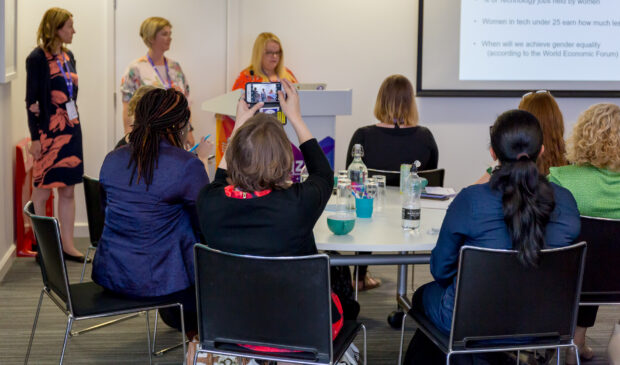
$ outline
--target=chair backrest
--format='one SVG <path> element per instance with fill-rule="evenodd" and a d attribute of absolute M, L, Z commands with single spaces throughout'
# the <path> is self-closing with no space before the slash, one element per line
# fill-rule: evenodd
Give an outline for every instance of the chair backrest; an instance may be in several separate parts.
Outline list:
<path fill-rule="evenodd" d="M 294 355 L 303 358 L 312 358 L 321 363 L 329 363 L 332 356 L 331 319 L 331 301 L 328 256 L 323 254 L 297 257 L 264 257 L 248 256 L 226 253 L 198 244 L 194 248 L 200 340 L 204 349 L 209 350 L 223 349 L 242 344 L 273 347 L 303 351 Z"/>
<path fill-rule="evenodd" d="M 427 186 L 432 186 L 443 187 L 444 185 L 445 169 L 441 168 L 442 169 L 436 169 L 419 171 L 418 174 L 421 177 L 426 178 L 428 182 Z"/>
<path fill-rule="evenodd" d="M 432 186 L 443 187 L 444 185 L 445 169 L 441 168 L 440 169 L 422 170 L 417 172 L 420 177 L 426 178 L 428 182 L 427 186 Z M 400 178 L 400 171 L 381 170 L 377 169 L 368 168 L 368 172 L 370 177 L 377 175 L 386 175 L 387 179 L 387 185 L 397 186 Z"/>
<path fill-rule="evenodd" d="M 89 232 L 90 241 L 93 246 L 97 246 L 98 241 L 99 241 L 103 231 L 105 218 L 105 213 L 102 207 L 101 200 L 101 189 L 99 181 L 97 179 L 84 175 L 83 180 L 84 189 Z"/>
<path fill-rule="evenodd" d="M 52 217 L 42 216 L 35 215 L 33 202 L 29 201 L 24 208 L 24 211 L 31 220 L 34 233 L 39 248 L 41 273 L 44 285 L 65 302 L 68 311 L 72 312 L 71 300 L 69 288 L 69 282 L 65 263 L 63 258 L 62 247 L 58 222 L 56 218 Z"/>
<path fill-rule="evenodd" d="M 461 249 L 460 254 L 450 345 L 454 348 L 472 348 L 485 343 L 490 340 L 519 343 L 525 341 L 539 343 L 562 343 L 570 341 L 574 336 L 586 246 L 584 241 L 564 248 L 542 250 L 539 265 L 535 267 L 527 267 L 518 261 L 517 252 L 512 250 L 497 250 L 466 246 Z"/>
<path fill-rule="evenodd" d="M 582 300 L 594 299 L 595 295 L 599 299 L 603 299 L 605 295 L 620 295 L 620 220 L 581 216 L 581 231 L 579 239 L 587 242 L 588 245 L 582 289 Z"/>

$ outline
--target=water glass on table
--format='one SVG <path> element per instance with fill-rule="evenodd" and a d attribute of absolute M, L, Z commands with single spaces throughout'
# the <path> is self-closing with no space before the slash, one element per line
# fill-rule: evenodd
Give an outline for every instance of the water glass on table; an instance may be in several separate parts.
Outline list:
<path fill-rule="evenodd" d="M 374 175 L 373 177 L 377 184 L 377 195 L 375 199 L 375 211 L 382 211 L 385 205 L 386 198 L 387 194 L 386 185 L 386 175 Z"/>
<path fill-rule="evenodd" d="M 351 194 L 351 184 L 349 179 L 345 177 L 339 177 L 338 181 L 337 190 L 337 210 L 341 212 L 348 211 L 353 204 L 352 202 L 353 198 Z"/>

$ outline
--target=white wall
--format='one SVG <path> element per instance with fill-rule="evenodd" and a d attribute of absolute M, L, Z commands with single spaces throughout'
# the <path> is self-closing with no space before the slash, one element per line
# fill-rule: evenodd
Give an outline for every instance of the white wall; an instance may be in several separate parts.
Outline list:
<path fill-rule="evenodd" d="M 192 123 L 195 129 L 194 134 L 196 138 L 215 133 L 215 122 L 213 113 L 204 112 L 200 107 L 202 102 L 226 92 L 225 82 L 226 48 L 226 0 L 187 0 L 172 2 L 168 0 L 119 0 L 117 4 L 116 21 L 116 62 L 115 89 L 117 96 L 116 138 L 119 139 L 123 134 L 123 125 L 121 117 L 121 109 L 120 80 L 130 62 L 146 54 L 147 48 L 138 34 L 143 20 L 151 16 L 162 16 L 172 23 L 172 45 L 166 56 L 179 62 L 188 80 L 192 105 Z"/>
<path fill-rule="evenodd" d="M 371 0 L 307 1 L 265 0 L 258 2 L 250 0 L 234 1 L 231 26 L 237 33 L 231 32 L 229 86 L 241 69 L 249 63 L 252 44 L 257 34 L 264 31 L 275 32 L 282 40 L 287 65 L 302 82 L 327 82 L 329 89 L 353 88 L 353 116 L 338 117 L 336 128 L 336 169 L 344 168 L 348 142 L 355 129 L 375 122 L 372 112 L 378 89 L 384 78 L 395 73 L 403 74 L 415 83 L 416 62 L 418 1 L 404 0 L 377 1 Z M 476 180 L 483 172 L 490 160 L 488 156 L 488 127 L 501 112 L 518 106 L 518 98 L 417 98 L 422 124 L 430 128 L 439 146 L 439 165 L 446 169 L 446 185 L 461 188 Z M 565 118 L 568 132 L 580 112 L 601 99 L 558 99 Z"/>
<path fill-rule="evenodd" d="M 15 250 L 14 241 L 13 218 L 12 212 L 13 210 L 13 173 L 14 146 L 11 140 L 11 131 L 13 123 L 11 116 L 11 88 L 9 84 L 0 84 L 0 125 L 2 125 L 2 133 L 0 133 L 0 164 L 0 209 L 4 212 L 1 216 L 0 221 L 0 281 L 2 280 L 13 260 Z"/>

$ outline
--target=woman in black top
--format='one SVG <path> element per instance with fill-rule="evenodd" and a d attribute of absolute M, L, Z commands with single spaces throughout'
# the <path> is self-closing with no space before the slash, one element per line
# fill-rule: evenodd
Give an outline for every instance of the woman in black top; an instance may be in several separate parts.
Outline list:
<path fill-rule="evenodd" d="M 304 183 L 290 183 L 290 174 L 293 156 L 289 141 L 281 125 L 274 117 L 263 114 L 252 115 L 261 107 L 260 103 L 249 109 L 243 100 L 239 102 L 235 126 L 225 156 L 221 161 L 213 182 L 202 189 L 197 200 L 200 223 L 206 243 L 211 247 L 229 252 L 265 256 L 308 255 L 317 252 L 312 230 L 328 201 L 333 187 L 333 172 L 327 159 L 301 117 L 297 93 L 289 81 L 282 79 L 282 85 L 288 94 L 285 101 L 280 94 L 280 106 L 295 130 L 310 175 Z"/>
<path fill-rule="evenodd" d="M 417 160 L 421 163 L 419 170 L 437 169 L 438 161 L 438 150 L 433 136 L 429 129 L 418 125 L 419 118 L 414 96 L 412 85 L 406 77 L 401 75 L 392 75 L 385 79 L 381 86 L 377 96 L 374 113 L 379 123 L 363 127 L 356 130 L 350 141 L 346 163 L 348 167 L 352 160 L 351 152 L 354 144 L 361 144 L 364 149 L 363 163 L 370 169 L 400 172 L 400 165 L 404 163 L 411 163 Z M 392 186 L 398 186 L 400 181 L 398 174 L 377 173 L 386 175 L 386 184 Z M 371 170 L 368 175 L 374 175 Z"/>
<path fill-rule="evenodd" d="M 46 11 L 40 23 L 37 36 L 38 45 L 26 59 L 27 82 L 26 80 L 26 104 L 28 115 L 28 123 L 32 142 L 29 151 L 34 157 L 33 175 L 34 185 L 32 199 L 36 214 L 44 215 L 46 202 L 52 189 L 58 188 L 58 215 L 65 259 L 81 262 L 85 260 L 84 255 L 75 248 L 73 235 L 75 215 L 74 185 L 82 181 L 83 172 L 82 131 L 76 104 L 78 89 L 78 77 L 76 71 L 76 63 L 72 53 L 63 46 L 71 43 L 74 33 L 72 13 L 62 8 L 51 8 Z"/>
<path fill-rule="evenodd" d="M 198 197 L 197 203 L 200 225 L 207 245 L 220 250 L 234 253 L 265 256 L 294 256 L 309 255 L 317 253 L 313 232 L 313 228 L 329 200 L 333 185 L 333 172 L 328 161 L 318 143 L 302 120 L 297 92 L 290 81 L 282 78 L 281 83 L 287 95 L 286 100 L 279 90 L 280 106 L 297 134 L 300 148 L 310 176 L 302 183 L 291 183 L 290 179 L 293 157 L 291 146 L 282 126 L 273 116 L 264 114 L 253 115 L 264 103 L 259 103 L 250 109 L 243 100 L 239 101 L 236 121 L 229 144 L 212 183 L 203 188 Z M 336 335 L 342 326 L 343 313 L 338 296 L 332 293 L 332 330 Z M 266 349 L 254 349 L 261 352 Z"/>
<path fill-rule="evenodd" d="M 438 149 L 432 134 L 429 129 L 418 125 L 419 118 L 412 85 L 406 77 L 401 75 L 392 75 L 384 80 L 378 93 L 374 110 L 374 114 L 379 123 L 363 127 L 356 130 L 350 141 L 346 162 L 347 167 L 352 163 L 352 149 L 355 144 L 360 144 L 364 151 L 363 162 L 369 170 L 369 176 L 377 174 L 386 176 L 386 184 L 390 186 L 398 186 L 400 182 L 400 165 L 404 163 L 412 164 L 417 159 L 421 164 L 419 170 L 437 169 L 438 159 Z M 381 282 L 367 274 L 367 266 L 359 266 L 358 289 L 367 290 L 378 287 Z M 396 173 L 378 172 L 372 170 L 394 171 Z"/>

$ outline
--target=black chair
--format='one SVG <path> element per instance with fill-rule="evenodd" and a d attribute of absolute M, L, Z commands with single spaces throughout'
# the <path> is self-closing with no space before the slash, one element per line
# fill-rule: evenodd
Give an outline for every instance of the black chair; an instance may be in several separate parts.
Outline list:
<path fill-rule="evenodd" d="M 620 265 L 617 258 L 620 257 L 620 220 L 581 216 L 581 230 L 579 239 L 587 242 L 588 246 L 580 301 L 580 305 L 620 305 Z"/>
<path fill-rule="evenodd" d="M 438 330 L 420 308 L 413 308 L 406 314 L 413 318 L 421 331 L 447 355 L 445 364 L 450 364 L 450 357 L 455 354 L 506 351 L 516 351 L 528 349 L 571 347 L 578 351 L 573 341 L 586 249 L 585 241 L 568 247 L 543 250 L 538 267 L 526 267 L 519 262 L 516 251 L 486 249 L 477 247 L 463 246 L 460 252 L 452 326 L 449 336 Z M 401 361 L 405 319 L 404 315 L 401 336 L 399 365 Z"/>
<path fill-rule="evenodd" d="M 83 178 L 83 182 L 85 197 L 87 217 L 88 223 L 90 243 L 85 256 L 88 260 L 91 251 L 95 251 L 103 231 L 105 219 L 105 214 L 101 202 L 101 189 L 99 181 L 97 179 L 84 175 Z M 87 261 L 85 259 L 81 275 L 80 282 L 82 282 L 84 277 Z"/>
<path fill-rule="evenodd" d="M 332 342 L 331 294 L 329 275 L 329 257 L 325 254 L 297 257 L 262 257 L 238 255 L 218 251 L 197 243 L 194 250 L 195 260 L 200 343 L 194 362 L 200 352 L 276 361 L 286 361 L 304 364 L 334 364 L 345 352 L 360 330 L 364 330 L 364 364 L 366 364 L 366 329 L 360 322 L 344 320 L 344 325 L 336 339 Z M 240 344 L 275 347 L 299 352 L 277 353 L 256 352 L 238 345 Z"/>
<path fill-rule="evenodd" d="M 422 170 L 417 172 L 420 177 L 426 178 L 428 182 L 427 186 L 439 187 L 443 187 L 444 185 L 445 169 L 439 168 L 440 169 Z M 368 168 L 368 173 L 370 177 L 377 175 L 386 175 L 389 181 L 399 181 L 400 177 L 400 171 L 394 171 L 374 169 Z M 394 185 L 399 186 L 396 184 L 388 184 L 389 185 Z"/>
<path fill-rule="evenodd" d="M 62 247 L 58 222 L 56 218 L 35 215 L 32 202 L 28 202 L 24 208 L 24 212 L 30 217 L 35 236 L 39 246 L 41 272 L 44 285 L 41 292 L 25 359 L 27 365 L 44 294 L 48 296 L 68 318 L 66 330 L 59 363 L 62 364 L 74 321 L 127 314 L 146 311 L 147 343 L 150 363 L 151 356 L 150 333 L 148 311 L 168 307 L 179 306 L 181 314 L 181 321 L 183 325 L 183 305 L 165 297 L 154 299 L 132 299 L 115 294 L 92 282 L 73 284 L 69 283 Z M 184 327 L 180 336 L 184 336 Z M 185 346 L 183 356 L 186 351 Z"/>

